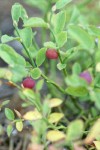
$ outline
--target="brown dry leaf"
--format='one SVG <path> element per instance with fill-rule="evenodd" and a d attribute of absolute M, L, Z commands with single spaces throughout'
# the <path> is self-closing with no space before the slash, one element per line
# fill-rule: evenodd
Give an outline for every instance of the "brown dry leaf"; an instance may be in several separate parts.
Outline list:
<path fill-rule="evenodd" d="M 62 113 L 54 112 L 56 113 L 51 113 L 48 119 L 49 122 L 52 123 L 56 123 L 60 121 L 64 116 L 64 114 Z"/>
<path fill-rule="evenodd" d="M 100 150 L 100 141 L 95 141 L 92 143 L 94 143 L 97 150 Z"/>
<path fill-rule="evenodd" d="M 15 109 L 14 110 L 15 112 L 18 117 L 21 118 L 22 117 L 20 112 Z"/>
<path fill-rule="evenodd" d="M 90 131 L 85 140 L 84 141 L 85 144 L 91 144 L 94 140 L 95 139 L 100 137 L 100 119 L 98 119 L 95 123 L 90 130 Z"/>
<path fill-rule="evenodd" d="M 30 143 L 28 146 L 27 150 L 44 150 L 44 146 L 39 144 Z"/>
<path fill-rule="evenodd" d="M 49 105 L 51 108 L 60 106 L 63 102 L 64 101 L 58 98 L 53 98 L 48 101 Z"/>
<path fill-rule="evenodd" d="M 56 150 L 58 149 L 53 146 L 51 144 L 48 148 L 48 150 Z"/>
<path fill-rule="evenodd" d="M 55 147 L 55 146 L 53 143 L 52 145 L 48 146 L 48 150 L 65 150 L 62 148 Z"/>
<path fill-rule="evenodd" d="M 38 112 L 36 108 L 34 111 L 30 111 L 23 115 L 23 118 L 26 120 L 35 120 L 42 119 L 42 116 L 39 111 Z"/>
<path fill-rule="evenodd" d="M 86 150 L 84 147 L 79 145 L 80 144 L 75 143 L 74 146 L 74 150 Z"/>
<path fill-rule="evenodd" d="M 47 139 L 52 142 L 56 142 L 65 138 L 66 137 L 64 133 L 60 131 L 56 130 L 51 130 L 47 132 Z"/>

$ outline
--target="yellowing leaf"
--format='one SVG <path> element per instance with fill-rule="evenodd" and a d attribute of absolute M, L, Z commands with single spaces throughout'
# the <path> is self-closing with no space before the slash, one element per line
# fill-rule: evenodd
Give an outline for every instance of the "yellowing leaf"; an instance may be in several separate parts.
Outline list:
<path fill-rule="evenodd" d="M 17 123 L 16 121 L 16 128 L 20 133 L 22 131 L 23 127 L 23 122 L 22 121 L 18 121 Z"/>
<path fill-rule="evenodd" d="M 98 119 L 90 130 L 89 133 L 86 138 L 84 142 L 86 143 L 84 144 L 91 144 L 95 138 L 99 138 L 100 136 L 100 119 Z"/>
<path fill-rule="evenodd" d="M 25 114 L 24 114 L 23 118 L 26 120 L 37 120 L 42 118 L 42 115 L 35 109 L 34 111 L 30 111 Z"/>
<path fill-rule="evenodd" d="M 51 130 L 49 131 L 48 131 L 47 135 L 47 139 L 52 142 L 55 142 L 61 140 L 65 138 L 65 134 L 63 132 L 56 130 Z"/>
<path fill-rule="evenodd" d="M 96 72 L 100 72 L 100 63 L 99 61 L 96 65 Z"/>
<path fill-rule="evenodd" d="M 100 141 L 95 141 L 93 142 L 95 145 L 97 150 L 100 150 Z"/>
<path fill-rule="evenodd" d="M 54 113 L 50 114 L 50 115 L 48 119 L 49 122 L 52 123 L 56 123 L 60 121 L 64 116 L 64 114 L 62 113 L 56 113 L 58 112 Z"/>
<path fill-rule="evenodd" d="M 56 107 L 61 105 L 63 101 L 61 99 L 57 98 L 53 98 L 51 99 L 50 99 L 48 103 L 49 103 L 49 105 L 51 108 Z"/>

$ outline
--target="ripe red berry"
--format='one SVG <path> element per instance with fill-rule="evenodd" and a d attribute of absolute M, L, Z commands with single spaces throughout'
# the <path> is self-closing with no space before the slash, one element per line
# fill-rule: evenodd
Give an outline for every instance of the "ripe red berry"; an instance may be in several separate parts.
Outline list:
<path fill-rule="evenodd" d="M 58 57 L 58 52 L 54 49 L 48 49 L 46 52 L 46 57 L 49 59 L 57 59 Z"/>
<path fill-rule="evenodd" d="M 85 71 L 81 73 L 80 74 L 79 76 L 84 79 L 85 79 L 88 84 L 91 84 L 92 80 L 91 74 L 87 71 Z"/>
<path fill-rule="evenodd" d="M 35 81 L 30 77 L 28 77 L 24 79 L 22 83 L 23 87 L 25 88 L 29 88 L 30 89 L 34 88 L 35 84 Z"/>

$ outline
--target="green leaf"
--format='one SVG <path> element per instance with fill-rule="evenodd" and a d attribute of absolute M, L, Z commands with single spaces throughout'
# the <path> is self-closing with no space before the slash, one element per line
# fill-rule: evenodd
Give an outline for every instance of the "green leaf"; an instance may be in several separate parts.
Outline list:
<path fill-rule="evenodd" d="M 41 48 L 43 49 L 40 49 L 36 57 L 36 64 L 37 66 L 41 66 L 43 62 L 44 62 L 46 57 L 45 52 L 46 54 L 46 48 Z"/>
<path fill-rule="evenodd" d="M 62 11 L 58 13 L 54 16 L 53 24 L 54 22 L 54 32 L 57 33 L 61 33 L 59 32 L 63 31 L 66 21 L 66 12 Z"/>
<path fill-rule="evenodd" d="M 100 110 L 100 90 L 98 90 L 94 89 L 96 90 L 91 90 L 89 94 L 90 94 L 90 99 L 94 102 L 97 109 Z"/>
<path fill-rule="evenodd" d="M 66 93 L 73 96 L 78 97 L 83 97 L 87 95 L 88 94 L 88 90 L 84 87 L 69 87 L 66 89 Z"/>
<path fill-rule="evenodd" d="M 100 37 L 100 28 L 96 27 L 91 25 L 90 27 L 89 25 L 88 31 L 89 29 L 89 33 L 97 37 Z"/>
<path fill-rule="evenodd" d="M 23 127 L 23 122 L 21 121 L 17 121 L 16 124 L 16 128 L 20 133 L 22 131 Z"/>
<path fill-rule="evenodd" d="M 11 81 L 16 82 L 22 82 L 22 79 L 27 76 L 28 70 L 26 70 L 25 66 L 19 65 L 15 65 L 15 66 L 11 68 L 12 76 L 11 77 Z"/>
<path fill-rule="evenodd" d="M 95 63 L 100 62 L 100 50 L 99 49 L 95 51 L 95 57 L 94 55 L 95 58 L 95 62 L 97 62 Z"/>
<path fill-rule="evenodd" d="M 34 68 L 34 69 L 30 71 L 32 72 L 30 72 L 33 79 L 37 79 L 40 78 L 41 74 L 41 70 L 38 68 Z"/>
<path fill-rule="evenodd" d="M 7 118 L 7 119 L 12 120 L 14 120 L 15 117 L 13 111 L 11 109 L 7 108 L 5 108 L 5 114 Z"/>
<path fill-rule="evenodd" d="M 73 0 L 60 0 L 58 1 L 57 1 L 56 5 L 56 9 L 60 9 L 64 7 L 66 5 L 72 1 Z"/>
<path fill-rule="evenodd" d="M 80 44 L 82 44 L 80 45 L 84 47 L 82 48 L 89 49 L 87 50 L 91 53 L 93 53 L 94 43 L 94 41 L 92 37 L 82 28 L 78 26 L 72 25 L 70 25 L 68 29 L 69 34 L 73 37 L 71 38 L 73 38 Z"/>
<path fill-rule="evenodd" d="M 31 6 L 36 7 L 45 13 L 46 12 L 48 8 L 48 3 L 49 5 L 48 1 L 44 0 L 36 0 L 38 1 L 34 0 L 23 0 L 24 2 Z"/>
<path fill-rule="evenodd" d="M 72 75 L 67 77 L 65 80 L 67 84 L 68 85 L 74 87 L 79 87 L 79 86 L 83 87 L 87 87 L 88 85 L 86 81 L 86 80 L 83 79 L 78 76 L 79 75 L 74 74 Z"/>
<path fill-rule="evenodd" d="M 14 24 L 17 24 L 19 20 L 21 13 L 21 5 L 19 3 L 15 3 L 12 7 L 11 11 L 12 17 Z"/>
<path fill-rule="evenodd" d="M 56 35 L 56 39 L 58 47 L 61 48 L 67 41 L 67 32 L 65 31 L 63 31 L 61 32 Z"/>
<path fill-rule="evenodd" d="M 80 17 L 80 13 L 77 7 L 75 6 L 72 11 L 71 17 L 69 22 L 70 24 L 73 23 L 73 24 L 77 23 Z"/>
<path fill-rule="evenodd" d="M 33 38 L 32 29 L 30 28 L 25 28 L 19 31 L 21 39 L 26 47 L 29 48 L 32 44 L 32 36 Z"/>
<path fill-rule="evenodd" d="M 21 4 L 21 14 L 20 16 L 22 19 L 24 23 L 28 18 L 27 12 L 26 11 Z"/>
<path fill-rule="evenodd" d="M 48 48 L 52 48 L 56 49 L 57 48 L 56 44 L 50 41 L 49 42 L 45 42 L 44 45 L 44 47 Z"/>
<path fill-rule="evenodd" d="M 20 65 L 25 66 L 25 60 L 22 56 L 17 53 L 16 52 L 13 48 L 5 44 L 0 44 L 0 57 L 7 63 L 12 67 L 13 67 L 17 64 Z"/>
<path fill-rule="evenodd" d="M 76 62 L 73 66 L 72 70 L 73 74 L 79 75 L 81 72 L 81 68 L 80 64 Z"/>
<path fill-rule="evenodd" d="M 35 99 L 35 92 L 34 94 L 33 90 L 29 89 L 25 89 L 24 88 L 23 93 L 26 97 L 31 99 Z"/>
<path fill-rule="evenodd" d="M 24 27 L 43 27 L 48 28 L 48 24 L 41 18 L 34 17 L 30 18 L 24 23 Z"/>
<path fill-rule="evenodd" d="M 1 42 L 4 43 L 5 43 L 15 40 L 20 40 L 20 38 L 18 37 L 14 37 L 6 35 L 3 35 L 1 38 Z"/>
<path fill-rule="evenodd" d="M 66 68 L 66 64 L 58 63 L 57 66 L 58 69 L 61 70 L 65 68 Z"/>
<path fill-rule="evenodd" d="M 68 127 L 67 130 L 67 135 L 66 136 L 67 142 L 71 142 L 77 140 L 81 137 L 84 130 L 84 125 L 82 120 L 76 120 L 72 122 L 71 122 Z"/>
<path fill-rule="evenodd" d="M 39 91 L 42 89 L 44 82 L 44 80 L 42 79 L 38 81 L 36 85 L 36 90 Z"/>
<path fill-rule="evenodd" d="M 7 128 L 7 134 L 9 138 L 13 130 L 13 126 L 12 125 L 8 125 Z"/>
<path fill-rule="evenodd" d="M 4 100 L 6 101 L 2 102 L 2 106 L 8 105 L 7 104 L 11 101 L 9 100 Z"/>
<path fill-rule="evenodd" d="M 23 21 L 27 20 L 28 17 L 26 12 L 24 8 L 22 7 L 23 6 L 18 3 L 15 3 L 12 7 L 11 12 L 14 25 L 17 25 L 20 17 L 21 19 L 22 17 Z"/>

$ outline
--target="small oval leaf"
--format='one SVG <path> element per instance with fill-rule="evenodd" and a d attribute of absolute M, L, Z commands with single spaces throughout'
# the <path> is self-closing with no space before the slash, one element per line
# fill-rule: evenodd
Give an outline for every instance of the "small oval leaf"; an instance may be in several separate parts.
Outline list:
<path fill-rule="evenodd" d="M 31 17 L 33 18 L 29 18 L 24 24 L 24 27 L 44 27 L 48 28 L 48 24 L 41 18 L 35 17 Z"/>
<path fill-rule="evenodd" d="M 35 120 L 42 119 L 42 115 L 35 109 L 34 111 L 30 111 L 25 114 L 24 114 L 23 118 L 26 120 Z"/>
<path fill-rule="evenodd" d="M 13 126 L 12 125 L 8 125 L 7 128 L 7 134 L 9 138 L 13 130 Z"/>
<path fill-rule="evenodd" d="M 62 113 L 54 112 L 56 113 L 51 113 L 48 119 L 49 122 L 52 123 L 56 123 L 60 121 L 64 116 L 64 114 Z"/>
<path fill-rule="evenodd" d="M 45 56 L 46 50 L 48 48 L 44 48 L 40 49 L 36 57 L 36 64 L 37 66 L 41 66 L 44 61 L 45 61 L 46 55 Z"/>
<path fill-rule="evenodd" d="M 61 140 L 65 138 L 65 134 L 63 132 L 56 130 L 51 130 L 47 132 L 47 139 L 52 142 L 55 142 Z"/>
<path fill-rule="evenodd" d="M 31 73 L 31 77 L 34 79 L 36 79 L 40 78 L 41 74 L 41 70 L 38 68 L 33 68 L 35 69 L 31 70 L 30 75 Z"/>
<path fill-rule="evenodd" d="M 20 133 L 22 131 L 23 127 L 23 122 L 22 121 L 18 121 L 17 123 L 16 121 L 16 128 Z"/>
<path fill-rule="evenodd" d="M 48 101 L 49 105 L 51 108 L 60 106 L 63 102 L 64 101 L 58 98 L 53 98 Z"/>
<path fill-rule="evenodd" d="M 15 117 L 13 111 L 11 109 L 7 108 L 5 108 L 5 114 L 7 118 L 7 119 L 12 120 L 14 120 Z"/>

